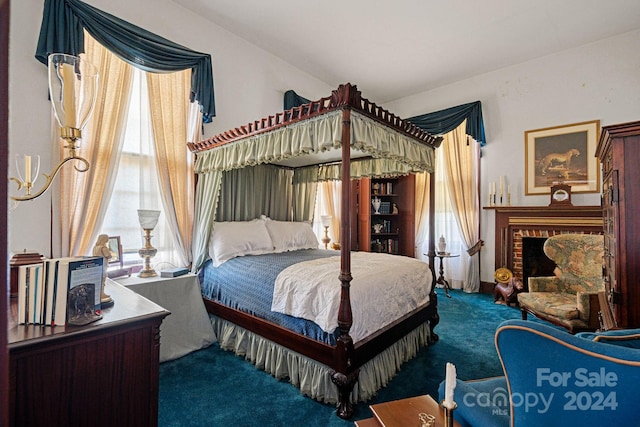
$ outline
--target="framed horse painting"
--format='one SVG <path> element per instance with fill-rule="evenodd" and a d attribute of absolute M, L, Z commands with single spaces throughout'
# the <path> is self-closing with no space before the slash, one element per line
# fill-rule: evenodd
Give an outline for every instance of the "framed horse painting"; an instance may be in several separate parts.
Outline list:
<path fill-rule="evenodd" d="M 533 130 L 525 131 L 525 195 L 532 195 L 549 194 L 551 185 L 562 184 L 570 185 L 572 193 L 591 193 L 600 191 L 599 167 L 595 152 L 600 130 L 600 120 L 579 123 Z"/>

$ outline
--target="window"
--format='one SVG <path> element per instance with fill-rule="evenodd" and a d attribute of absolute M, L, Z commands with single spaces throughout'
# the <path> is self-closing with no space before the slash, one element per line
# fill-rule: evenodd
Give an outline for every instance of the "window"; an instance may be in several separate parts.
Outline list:
<path fill-rule="evenodd" d="M 134 264 L 141 263 L 141 259 L 137 252 L 144 244 L 143 233 L 138 221 L 137 209 L 152 209 L 162 211 L 158 224 L 152 233 L 151 243 L 158 251 L 151 264 L 158 270 L 177 263 L 171 234 L 163 211 L 156 167 L 147 84 L 145 72 L 135 68 L 127 123 L 113 191 L 104 219 L 102 232 L 111 236 L 120 236 L 123 249 L 123 259 L 125 264 Z"/>

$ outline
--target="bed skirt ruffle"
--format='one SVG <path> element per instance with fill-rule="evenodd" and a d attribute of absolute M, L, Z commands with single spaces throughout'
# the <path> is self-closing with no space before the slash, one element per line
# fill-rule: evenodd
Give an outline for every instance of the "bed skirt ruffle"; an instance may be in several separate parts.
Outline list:
<path fill-rule="evenodd" d="M 331 380 L 331 368 L 327 366 L 286 348 L 214 315 L 209 316 L 221 348 L 233 352 L 251 362 L 258 368 L 281 380 L 286 379 L 305 395 L 321 402 L 332 404 L 338 403 L 338 390 Z M 352 403 L 367 402 L 396 375 L 402 364 L 416 356 L 420 349 L 428 344 L 430 333 L 429 323 L 425 322 L 361 367 L 358 380 L 350 397 Z"/>

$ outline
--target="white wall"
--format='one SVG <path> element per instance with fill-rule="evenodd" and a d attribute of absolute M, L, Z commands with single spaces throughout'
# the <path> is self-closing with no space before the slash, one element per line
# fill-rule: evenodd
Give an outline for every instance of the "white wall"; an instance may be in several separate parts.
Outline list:
<path fill-rule="evenodd" d="M 482 101 L 488 143 L 482 153 L 482 200 L 486 200 L 488 183 L 505 174 L 512 188 L 512 205 L 548 205 L 548 196 L 524 196 L 524 131 L 533 129 L 597 119 L 604 125 L 640 119 L 640 56 L 637 48 L 640 44 L 640 30 L 558 54 L 538 59 L 399 100 L 384 106 L 400 116 L 409 117 L 477 100 Z M 169 0 L 88 0 L 90 4 L 178 43 L 212 55 L 218 117 L 206 129 L 207 137 L 281 110 L 283 91 L 292 88 L 307 98 L 316 99 L 327 95 L 334 88 L 323 83 L 182 8 Z M 42 170 L 50 171 L 50 105 L 47 99 L 46 68 L 34 59 L 42 12 L 43 0 L 12 1 L 10 41 L 10 86 L 9 121 L 10 153 L 44 154 Z M 34 201 L 20 204 L 9 215 L 9 251 L 28 249 L 50 255 L 50 197 L 44 196 Z M 492 212 L 483 210 L 481 220 L 481 237 L 486 243 L 482 256 L 482 281 L 492 281 L 494 269 L 494 217 Z M 573 195 L 574 204 L 599 205 L 599 194 Z M 10 176 L 16 173 L 11 165 Z"/>
<path fill-rule="evenodd" d="M 89 4 L 194 50 L 212 54 L 217 114 L 213 124 L 206 125 L 205 133 L 208 137 L 282 110 L 283 94 L 287 89 L 294 89 L 303 96 L 315 99 L 327 95 L 333 88 L 205 20 L 168 0 L 84 0 Z M 48 100 L 46 68 L 34 58 L 42 17 L 43 0 L 21 0 L 12 2 L 11 9 L 9 88 L 10 92 L 9 115 L 10 160 L 17 153 L 43 156 L 41 171 L 48 172 L 51 168 L 50 104 Z M 47 194 L 36 200 L 22 203 L 9 212 L 9 251 L 35 250 L 50 257 L 50 222 L 51 196 Z M 16 176 L 14 162 L 10 161 L 10 176 Z M 15 185 L 11 185 L 9 194 L 17 194 Z"/>
<path fill-rule="evenodd" d="M 524 131 L 592 120 L 600 120 L 602 126 L 640 119 L 640 30 L 591 44 L 510 67 L 396 101 L 385 106 L 401 117 L 410 117 L 478 100 L 482 102 L 487 143 L 482 151 L 481 170 L 482 205 L 487 205 L 489 183 L 498 180 L 500 175 L 506 175 L 512 191 L 512 205 L 548 206 L 550 196 L 525 196 L 524 179 Z M 486 243 L 481 255 L 481 281 L 493 281 L 494 265 L 494 240 L 495 220 L 493 211 L 483 210 L 481 214 L 481 237 Z M 573 194 L 572 199 L 574 205 L 600 205 L 599 194 Z"/>

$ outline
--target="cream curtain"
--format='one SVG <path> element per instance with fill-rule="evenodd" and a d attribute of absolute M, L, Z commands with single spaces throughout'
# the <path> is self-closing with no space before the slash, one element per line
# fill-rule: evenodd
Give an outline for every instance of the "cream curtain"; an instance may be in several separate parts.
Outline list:
<path fill-rule="evenodd" d="M 429 215 L 429 184 L 430 174 L 425 172 L 415 174 L 415 222 L 416 226 L 415 253 L 416 258 L 426 260 L 428 260 L 428 256 L 424 255 L 426 253 L 423 249 L 424 246 L 429 234 L 429 223 L 428 219 Z"/>
<path fill-rule="evenodd" d="M 194 125 L 189 128 L 188 124 L 193 122 L 192 111 L 189 100 L 191 80 L 191 69 L 174 73 L 146 73 L 147 79 L 155 155 L 163 209 L 174 241 L 174 247 L 178 255 L 180 264 L 184 266 L 190 265 L 192 240 L 191 235 L 193 223 L 194 180 L 192 155 L 187 148 L 186 143 L 193 134 Z"/>
<path fill-rule="evenodd" d="M 468 140 L 465 131 L 466 122 L 463 122 L 458 128 L 444 135 L 444 139 L 440 149 L 443 150 L 444 160 L 444 171 L 448 185 L 446 186 L 457 222 L 469 256 L 468 261 L 467 276 L 464 281 L 463 290 L 467 292 L 478 292 L 480 287 L 479 266 L 479 252 L 481 245 L 479 233 L 480 210 L 478 192 L 478 167 L 479 145 L 472 140 Z"/>
<path fill-rule="evenodd" d="M 322 215 L 331 215 L 331 221 L 328 234 L 332 242 L 340 242 L 341 203 L 342 181 L 325 181 L 318 183 L 318 191 L 317 204 L 315 209 L 314 222 L 314 231 L 321 239 L 324 235 L 324 229 L 320 219 Z"/>
<path fill-rule="evenodd" d="M 132 80 L 132 67 L 119 59 L 98 43 L 85 32 L 85 59 L 98 68 L 99 74 L 97 101 L 93 111 L 92 118 L 82 134 L 80 153 L 92 164 L 88 172 L 78 173 L 69 165 L 60 171 L 59 191 L 59 220 L 60 246 L 53 249 L 60 256 L 74 256 L 90 254 L 103 220 L 112 191 L 119 160 L 120 148 L 122 144 Z"/>

